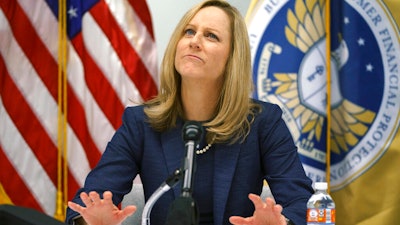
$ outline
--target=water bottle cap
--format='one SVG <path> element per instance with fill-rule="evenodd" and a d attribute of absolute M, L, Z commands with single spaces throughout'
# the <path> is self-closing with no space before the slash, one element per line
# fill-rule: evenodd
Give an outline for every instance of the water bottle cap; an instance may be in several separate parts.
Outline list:
<path fill-rule="evenodd" d="M 314 186 L 316 190 L 327 190 L 328 186 L 327 182 L 315 182 Z"/>

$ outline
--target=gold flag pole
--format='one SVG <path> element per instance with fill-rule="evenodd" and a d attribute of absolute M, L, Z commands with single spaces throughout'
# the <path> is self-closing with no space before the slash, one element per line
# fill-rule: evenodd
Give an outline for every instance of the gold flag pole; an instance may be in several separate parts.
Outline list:
<path fill-rule="evenodd" d="M 59 9 L 58 12 L 58 21 L 59 19 L 58 28 L 59 41 L 58 50 L 58 131 L 57 146 L 58 150 L 57 161 L 57 184 L 56 207 L 54 218 L 63 221 L 65 218 L 65 212 L 67 196 L 67 153 L 67 83 L 67 75 L 66 71 L 67 59 L 67 31 L 66 8 L 66 0 L 58 0 Z"/>
<path fill-rule="evenodd" d="M 325 26 L 326 32 L 326 61 L 327 69 L 326 67 L 327 73 L 326 71 L 327 77 L 326 85 L 327 93 L 326 110 L 327 120 L 327 124 L 326 153 L 326 180 L 328 184 L 328 194 L 330 191 L 330 173 L 331 151 L 331 53 L 331 34 L 330 27 L 331 17 L 330 0 L 326 0 L 326 8 L 325 6 L 326 14 Z"/>

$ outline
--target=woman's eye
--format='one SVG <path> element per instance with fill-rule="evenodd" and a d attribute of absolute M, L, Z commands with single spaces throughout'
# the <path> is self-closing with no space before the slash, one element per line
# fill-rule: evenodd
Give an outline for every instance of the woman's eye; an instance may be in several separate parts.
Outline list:
<path fill-rule="evenodd" d="M 186 36 L 193 36 L 195 33 L 196 32 L 192 29 L 186 29 L 184 33 L 185 33 Z"/>
<path fill-rule="evenodd" d="M 207 33 L 206 36 L 212 39 L 219 40 L 219 39 L 215 34 L 211 33 Z"/>

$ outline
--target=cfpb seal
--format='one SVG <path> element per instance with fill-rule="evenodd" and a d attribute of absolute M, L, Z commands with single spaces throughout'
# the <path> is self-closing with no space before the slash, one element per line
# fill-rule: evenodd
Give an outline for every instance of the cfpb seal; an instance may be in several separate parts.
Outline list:
<path fill-rule="evenodd" d="M 331 189 L 336 190 L 346 185 L 366 171 L 387 151 L 399 126 L 400 108 L 400 61 L 399 30 L 385 5 L 380 1 L 369 1 L 349 0 L 335 2 L 331 7 L 330 33 L 326 32 L 326 8 L 325 1 L 308 1 L 304 0 L 286 1 L 265 0 L 258 5 L 248 25 L 253 65 L 253 77 L 256 84 L 255 98 L 280 105 L 284 112 L 283 117 L 289 128 L 296 143 L 304 167 L 308 176 L 315 181 L 325 180 L 328 118 L 330 125 L 330 167 Z"/>

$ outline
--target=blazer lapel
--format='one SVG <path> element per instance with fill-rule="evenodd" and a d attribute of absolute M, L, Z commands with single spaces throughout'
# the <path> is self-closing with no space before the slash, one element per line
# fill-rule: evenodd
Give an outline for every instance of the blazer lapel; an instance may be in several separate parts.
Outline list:
<path fill-rule="evenodd" d="M 214 168 L 214 191 L 213 195 L 214 205 L 214 224 L 223 224 L 223 219 L 227 203 L 229 192 L 231 185 L 240 150 L 240 144 L 235 144 L 233 145 L 216 145 L 215 153 Z"/>
<path fill-rule="evenodd" d="M 167 174 L 172 175 L 175 170 L 180 168 L 182 164 L 182 160 L 185 154 L 184 144 L 182 138 L 182 124 L 179 120 L 176 127 L 167 132 L 165 132 L 161 135 L 162 147 L 167 167 Z M 180 196 L 180 188 L 177 184 L 173 189 L 175 197 Z"/>

